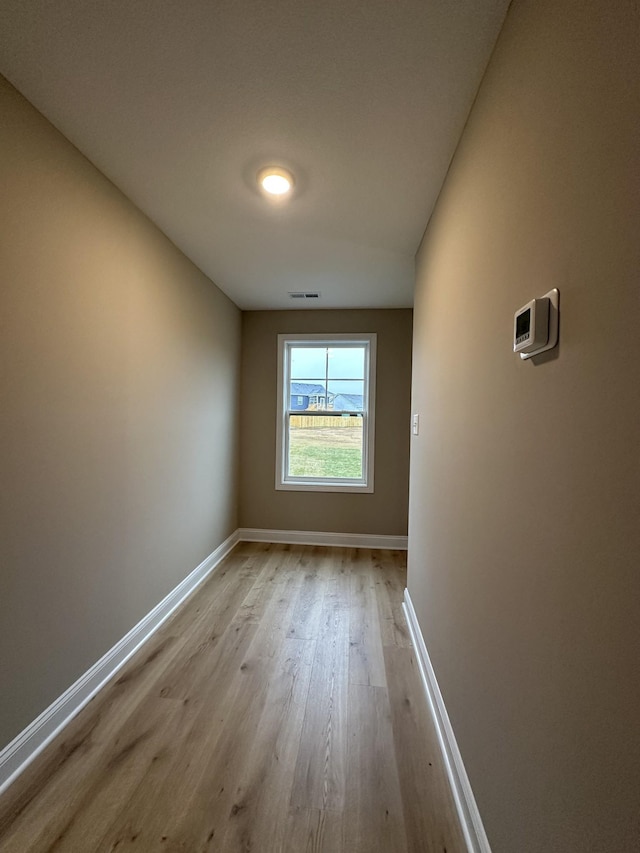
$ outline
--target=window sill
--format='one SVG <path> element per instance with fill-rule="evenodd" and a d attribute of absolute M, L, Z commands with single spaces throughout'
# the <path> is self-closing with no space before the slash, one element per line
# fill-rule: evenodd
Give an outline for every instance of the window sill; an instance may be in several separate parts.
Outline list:
<path fill-rule="evenodd" d="M 353 483 L 318 481 L 313 482 L 289 481 L 276 483 L 275 490 L 295 491 L 341 493 L 356 493 L 369 494 L 374 492 L 373 483 Z"/>

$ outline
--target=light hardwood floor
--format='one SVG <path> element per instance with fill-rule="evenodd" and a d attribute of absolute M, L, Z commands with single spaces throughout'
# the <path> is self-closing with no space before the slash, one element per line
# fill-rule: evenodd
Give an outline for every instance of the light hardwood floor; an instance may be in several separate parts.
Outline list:
<path fill-rule="evenodd" d="M 401 608 L 406 577 L 403 552 L 244 543 L 238 546 L 220 567 L 28 769 L 0 799 L 0 849 L 3 853 L 120 851 L 324 853 L 463 853 L 465 849 Z"/>

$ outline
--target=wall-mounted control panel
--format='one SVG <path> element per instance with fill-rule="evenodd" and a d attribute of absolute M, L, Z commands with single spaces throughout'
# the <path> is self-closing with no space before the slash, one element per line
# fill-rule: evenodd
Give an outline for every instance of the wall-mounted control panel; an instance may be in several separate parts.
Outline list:
<path fill-rule="evenodd" d="M 520 354 L 523 360 L 539 354 L 556 346 L 558 341 L 559 313 L 559 292 L 556 288 L 542 297 L 531 300 L 516 312 L 514 318 L 513 351 Z"/>

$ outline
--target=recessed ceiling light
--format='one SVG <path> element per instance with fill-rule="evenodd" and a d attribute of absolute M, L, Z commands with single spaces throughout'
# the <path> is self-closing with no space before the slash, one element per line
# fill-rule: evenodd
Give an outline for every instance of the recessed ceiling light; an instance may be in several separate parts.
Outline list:
<path fill-rule="evenodd" d="M 282 197 L 291 192 L 294 184 L 294 179 L 292 174 L 287 170 L 280 167 L 267 167 L 258 172 L 258 183 L 263 190 L 270 195 Z"/>

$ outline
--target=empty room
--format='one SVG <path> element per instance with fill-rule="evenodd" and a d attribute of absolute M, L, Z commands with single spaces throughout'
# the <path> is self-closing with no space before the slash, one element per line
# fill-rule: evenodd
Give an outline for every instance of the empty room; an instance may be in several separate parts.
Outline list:
<path fill-rule="evenodd" d="M 640 322 L 640 7 L 636 0 L 329 0 L 104 2 L 0 0 L 0 852 L 5 853 L 205 853 L 638 853 L 640 837 L 640 364 L 633 341 Z"/>

